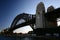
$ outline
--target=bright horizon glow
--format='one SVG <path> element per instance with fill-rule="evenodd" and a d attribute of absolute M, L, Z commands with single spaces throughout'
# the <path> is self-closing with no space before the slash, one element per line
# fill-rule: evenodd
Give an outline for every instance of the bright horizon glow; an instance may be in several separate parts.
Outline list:
<path fill-rule="evenodd" d="M 33 29 L 28 25 L 29 26 L 25 26 L 21 28 L 19 28 L 13 31 L 13 33 L 24 33 L 22 34 L 27 33 L 30 31 L 33 31 Z"/>
<path fill-rule="evenodd" d="M 60 26 L 60 18 L 57 18 L 57 26 Z"/>
<path fill-rule="evenodd" d="M 60 26 L 60 21 L 56 23 L 58 24 L 56 25 Z"/>

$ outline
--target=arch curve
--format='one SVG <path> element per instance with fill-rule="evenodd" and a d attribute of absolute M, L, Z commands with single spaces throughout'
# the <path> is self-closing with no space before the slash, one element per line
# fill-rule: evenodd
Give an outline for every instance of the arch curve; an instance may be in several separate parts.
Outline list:
<path fill-rule="evenodd" d="M 13 28 L 15 25 L 16 27 L 16 25 L 19 20 L 24 19 L 26 22 L 32 19 L 33 17 L 33 15 L 25 13 L 24 13 L 17 15 L 14 19 L 10 27 L 11 28 Z M 30 25 L 33 30 L 33 24 Z"/>

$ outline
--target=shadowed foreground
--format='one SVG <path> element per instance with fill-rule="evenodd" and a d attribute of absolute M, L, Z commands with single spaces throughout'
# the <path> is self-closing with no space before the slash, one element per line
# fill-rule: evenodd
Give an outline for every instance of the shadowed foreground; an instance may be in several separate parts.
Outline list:
<path fill-rule="evenodd" d="M 19 36 L 4 36 L 0 35 L 0 40 L 59 40 L 60 38 L 59 37 L 47 36 L 27 36 L 23 37 Z"/>

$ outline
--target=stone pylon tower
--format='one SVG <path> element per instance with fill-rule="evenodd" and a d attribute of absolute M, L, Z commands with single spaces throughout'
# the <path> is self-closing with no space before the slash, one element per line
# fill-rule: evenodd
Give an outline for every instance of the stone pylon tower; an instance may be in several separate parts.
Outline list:
<path fill-rule="evenodd" d="M 43 3 L 41 2 L 37 5 L 36 14 L 36 27 L 34 28 L 45 28 L 45 17 L 44 16 L 45 12 L 45 8 Z"/>
<path fill-rule="evenodd" d="M 57 21 L 50 21 L 46 20 L 46 28 L 52 28 L 57 27 Z M 55 8 L 52 6 L 50 6 L 47 8 L 47 12 L 50 12 L 54 10 Z"/>

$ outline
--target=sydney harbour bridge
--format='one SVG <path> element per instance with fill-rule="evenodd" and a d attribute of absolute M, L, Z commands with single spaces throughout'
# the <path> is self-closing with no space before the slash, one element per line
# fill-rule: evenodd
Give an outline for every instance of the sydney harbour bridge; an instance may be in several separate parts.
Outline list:
<path fill-rule="evenodd" d="M 11 25 L 10 28 L 4 29 L 5 30 L 5 32 L 13 32 L 16 29 L 21 27 L 24 27 L 24 26 L 30 25 L 30 26 L 33 29 L 33 31 L 38 34 L 38 32 L 40 32 L 40 33 L 45 33 L 45 32 L 48 32 L 51 33 L 52 30 L 53 32 L 58 33 L 60 29 L 60 27 L 57 26 L 57 18 L 59 18 L 60 17 L 60 8 L 54 9 L 54 7 L 53 6 L 51 6 L 47 8 L 47 12 L 45 12 L 45 7 L 43 3 L 40 3 L 37 5 L 37 9 L 36 9 L 36 15 L 28 14 L 27 13 L 22 13 L 22 14 L 20 14 L 15 17 Z M 19 22 L 19 20 L 23 19 L 25 22 L 22 22 L 23 23 L 17 24 Z M 36 26 L 36 29 L 34 29 L 34 25 Z M 40 31 L 39 31 L 40 30 Z M 38 31 L 38 32 L 37 31 Z"/>

